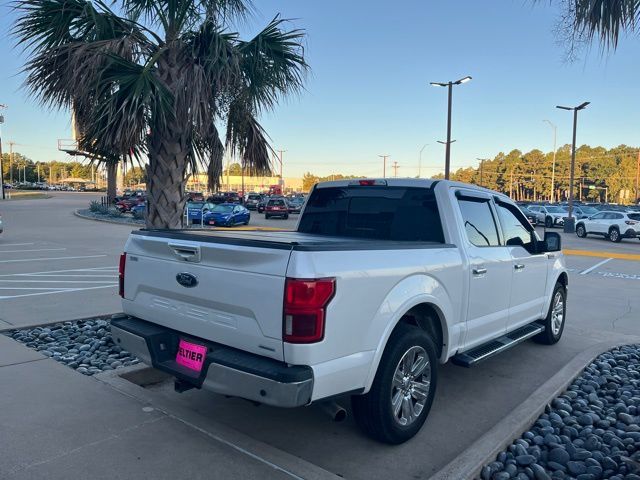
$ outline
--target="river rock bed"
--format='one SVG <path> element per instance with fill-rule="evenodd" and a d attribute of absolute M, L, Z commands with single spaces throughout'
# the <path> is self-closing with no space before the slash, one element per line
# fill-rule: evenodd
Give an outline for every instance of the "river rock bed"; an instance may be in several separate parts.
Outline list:
<path fill-rule="evenodd" d="M 480 476 L 481 480 L 529 480 L 570 480 L 640 480 L 640 345 L 630 345 L 615 348 L 600 355 L 578 376 L 562 395 L 557 397 L 529 430 L 497 456 L 496 460 L 483 467 Z"/>
<path fill-rule="evenodd" d="M 111 336 L 109 320 L 103 319 L 91 319 L 74 322 L 64 322 L 41 327 L 5 332 L 8 336 L 45 355 L 68 366 L 85 375 L 90 375 L 139 363 L 137 358 L 114 343 Z"/>

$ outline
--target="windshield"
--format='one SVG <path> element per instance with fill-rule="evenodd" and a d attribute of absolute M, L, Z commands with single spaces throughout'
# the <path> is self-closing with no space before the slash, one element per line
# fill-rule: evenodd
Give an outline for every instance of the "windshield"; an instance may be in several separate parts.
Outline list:
<path fill-rule="evenodd" d="M 547 211 L 550 213 L 564 213 L 565 210 L 561 209 L 563 208 L 557 207 L 552 206 L 550 207 L 546 207 Z"/>
<path fill-rule="evenodd" d="M 216 205 L 212 210 L 212 212 L 219 213 L 231 213 L 233 210 L 233 206 L 227 205 Z"/>
<path fill-rule="evenodd" d="M 260 196 L 258 195 L 249 195 L 248 198 L 248 200 L 259 200 L 260 198 Z"/>
<path fill-rule="evenodd" d="M 202 202 L 190 202 L 189 204 L 189 208 L 198 209 L 202 209 L 204 205 L 204 203 Z"/>
<path fill-rule="evenodd" d="M 582 212 L 583 212 L 586 214 L 594 214 L 598 212 L 599 211 L 595 208 L 591 207 L 581 207 Z"/>

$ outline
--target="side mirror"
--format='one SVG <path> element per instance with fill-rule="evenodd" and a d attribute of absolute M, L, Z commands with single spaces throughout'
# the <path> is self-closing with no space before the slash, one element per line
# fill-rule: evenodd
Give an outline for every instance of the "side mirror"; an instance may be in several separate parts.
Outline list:
<path fill-rule="evenodd" d="M 559 233 L 555 232 L 546 232 L 544 238 L 543 244 L 543 248 L 544 252 L 555 252 L 561 250 L 561 237 Z"/>

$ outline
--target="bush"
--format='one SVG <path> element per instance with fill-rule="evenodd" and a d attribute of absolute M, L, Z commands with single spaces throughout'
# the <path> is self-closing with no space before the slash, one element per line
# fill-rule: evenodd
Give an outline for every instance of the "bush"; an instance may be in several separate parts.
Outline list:
<path fill-rule="evenodd" d="M 109 207 L 107 210 L 108 217 L 109 216 L 114 218 L 118 218 L 123 217 L 123 213 L 121 211 L 114 207 Z"/>
<path fill-rule="evenodd" d="M 89 210 L 92 212 L 97 213 L 101 211 L 102 204 L 100 202 L 93 200 L 95 201 L 91 201 L 89 205 Z"/>

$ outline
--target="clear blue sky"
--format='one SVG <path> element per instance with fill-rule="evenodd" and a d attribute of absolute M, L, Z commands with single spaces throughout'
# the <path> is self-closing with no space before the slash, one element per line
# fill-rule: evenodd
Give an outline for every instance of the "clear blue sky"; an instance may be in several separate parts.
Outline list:
<path fill-rule="evenodd" d="M 346 173 L 380 176 L 383 170 L 378 154 L 389 154 L 400 165 L 398 176 L 416 175 L 419 149 L 428 142 L 423 158 L 423 177 L 441 171 L 445 147 L 435 142 L 446 137 L 446 89 L 430 87 L 427 82 L 454 80 L 469 74 L 474 80 L 454 90 L 452 167 L 477 165 L 476 157 L 491 157 L 500 151 L 540 149 L 552 150 L 552 129 L 542 121 L 547 118 L 558 125 L 558 145 L 571 142 L 571 113 L 554 109 L 555 104 L 576 105 L 586 100 L 593 102 L 579 118 L 578 142 L 609 147 L 621 144 L 640 145 L 638 124 L 640 39 L 624 39 L 616 53 L 602 57 L 597 48 L 576 63 L 566 64 L 553 32 L 558 12 L 543 1 L 534 7 L 529 0 L 465 0 L 343 1 L 262 0 L 257 15 L 245 29 L 248 36 L 277 13 L 294 20 L 293 25 L 307 29 L 307 58 L 312 69 L 305 92 L 261 118 L 276 147 L 284 149 L 285 176 L 298 176 L 307 170 L 317 174 Z M 0 43 L 0 103 L 8 104 L 3 134 L 5 152 L 8 139 L 23 145 L 15 148 L 35 160 L 66 159 L 56 148 L 56 139 L 70 137 L 69 114 L 46 112 L 20 88 L 22 78 L 19 72 L 23 60 L 6 35 Z M 16 15 L 4 6 L 0 12 L 0 32 L 7 32 Z"/>

